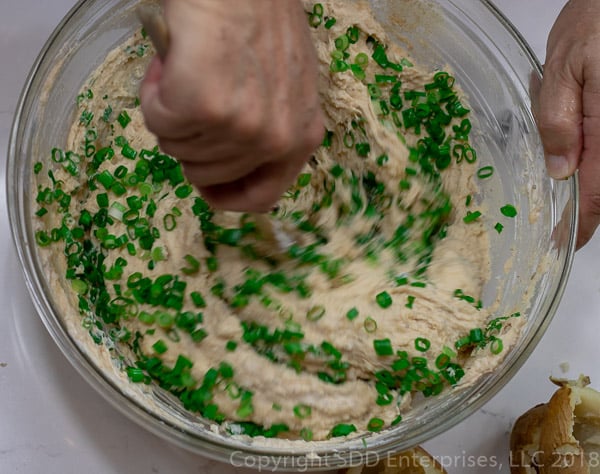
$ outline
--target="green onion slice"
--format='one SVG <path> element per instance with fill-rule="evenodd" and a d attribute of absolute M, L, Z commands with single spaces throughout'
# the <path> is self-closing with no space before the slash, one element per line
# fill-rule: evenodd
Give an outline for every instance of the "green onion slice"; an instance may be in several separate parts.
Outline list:
<path fill-rule="evenodd" d="M 307 316 L 306 316 L 309 321 L 316 321 L 322 318 L 326 311 L 325 307 L 321 305 L 317 305 L 310 308 L 311 309 L 307 312 Z"/>

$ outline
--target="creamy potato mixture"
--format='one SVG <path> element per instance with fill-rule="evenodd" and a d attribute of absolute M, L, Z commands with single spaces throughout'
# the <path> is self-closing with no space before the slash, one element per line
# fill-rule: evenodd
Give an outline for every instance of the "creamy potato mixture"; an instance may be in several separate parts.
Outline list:
<path fill-rule="evenodd" d="M 348 8 L 345 1 L 306 2 L 305 7 L 320 61 L 321 99 L 326 118 L 323 143 L 271 215 L 297 242 L 281 252 L 249 214 L 214 211 L 185 179 L 179 162 L 159 151 L 156 138 L 145 129 L 137 90 L 154 50 L 143 32 L 109 54 L 80 95 L 68 142 L 52 150 L 37 166 L 36 237 L 43 258 L 65 278 L 55 285 L 68 288 L 76 316 L 89 331 L 90 340 L 115 353 L 115 366 L 125 370 L 133 384 L 157 384 L 176 396 L 187 410 L 220 424 L 232 434 L 317 440 L 368 430 L 376 432 L 400 423 L 416 397 L 437 397 L 493 371 L 517 336 L 514 314 L 492 320 L 480 299 L 489 274 L 490 233 L 501 239 L 502 221 L 491 227 L 483 222 L 477 182 L 494 172 L 491 167 L 481 167 L 470 144 L 471 122 L 468 104 L 450 72 L 422 70 L 401 50 L 391 44 L 366 8 Z M 502 218 L 509 219 L 517 211 L 508 205 Z"/>

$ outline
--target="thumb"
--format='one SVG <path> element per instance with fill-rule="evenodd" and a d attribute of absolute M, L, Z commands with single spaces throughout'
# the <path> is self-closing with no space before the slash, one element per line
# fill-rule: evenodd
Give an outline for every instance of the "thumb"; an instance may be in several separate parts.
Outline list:
<path fill-rule="evenodd" d="M 161 138 L 177 139 L 191 134 L 189 120 L 181 113 L 177 113 L 165 105 L 165 95 L 171 93 L 172 89 L 165 89 L 162 83 L 166 67 L 158 56 L 154 56 L 147 69 L 139 91 L 142 112 L 144 116 L 145 124 L 149 131 Z"/>
<path fill-rule="evenodd" d="M 140 86 L 140 98 L 142 102 L 145 102 L 154 99 L 158 92 L 158 85 L 162 75 L 162 61 L 156 56 L 152 58 L 152 59 L 146 71 L 145 76 Z"/>
<path fill-rule="evenodd" d="M 566 77 L 569 73 L 561 66 L 553 68 L 551 63 L 544 68 L 544 76 L 539 89 L 539 95 L 533 99 L 535 116 L 544 149 L 547 171 L 552 178 L 559 179 L 564 179 L 572 175 L 578 167 L 583 142 L 582 133 L 582 107 L 581 103 L 582 91 L 578 81 L 573 78 Z"/>

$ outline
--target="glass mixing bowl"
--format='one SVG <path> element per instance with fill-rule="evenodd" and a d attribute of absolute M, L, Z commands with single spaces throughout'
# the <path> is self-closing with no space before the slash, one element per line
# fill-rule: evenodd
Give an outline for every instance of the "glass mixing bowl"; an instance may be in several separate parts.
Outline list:
<path fill-rule="evenodd" d="M 536 346 L 555 312 L 567 281 L 574 251 L 577 222 L 577 180 L 553 181 L 546 176 L 542 148 L 530 108 L 529 82 L 541 79 L 541 67 L 519 34 L 489 1 L 443 0 L 417 2 L 413 0 L 371 0 L 371 5 L 393 39 L 409 47 L 410 55 L 426 68 L 450 68 L 468 97 L 474 118 L 473 143 L 486 164 L 495 166 L 494 179 L 482 181 L 481 194 L 490 206 L 512 203 L 521 211 L 504 230 L 503 244 L 492 247 L 491 278 L 483 293 L 485 302 L 498 301 L 498 315 L 520 311 L 527 316 L 527 324 L 517 344 L 494 372 L 481 378 L 475 385 L 423 403 L 393 429 L 354 438 L 308 443 L 301 441 L 275 444 L 220 435 L 212 431 L 209 424 L 185 412 L 173 399 L 156 387 L 135 388 L 125 377 L 102 369 L 103 350 L 83 344 L 88 332 L 66 323 L 60 308 L 65 296 L 50 290 L 49 274 L 41 264 L 33 233 L 32 211 L 36 193 L 31 174 L 35 161 L 49 159 L 51 148 L 65 144 L 69 126 L 74 118 L 74 99 L 94 69 L 101 63 L 107 52 L 130 36 L 139 26 L 135 13 L 136 0 L 81 0 L 55 30 L 38 57 L 27 80 L 16 113 L 10 139 L 7 176 L 7 198 L 14 241 L 35 307 L 57 345 L 82 376 L 118 409 L 148 430 L 197 453 L 239 465 L 288 470 L 322 470 L 347 466 L 413 446 L 445 431 L 471 414 L 509 381 Z"/>

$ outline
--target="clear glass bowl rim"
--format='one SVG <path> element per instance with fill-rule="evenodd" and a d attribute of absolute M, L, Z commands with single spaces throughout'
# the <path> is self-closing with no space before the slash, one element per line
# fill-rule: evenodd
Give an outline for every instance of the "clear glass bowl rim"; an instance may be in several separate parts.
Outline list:
<path fill-rule="evenodd" d="M 86 0 L 79 0 L 59 23 L 42 48 L 32 67 L 24 85 L 13 120 L 9 140 L 6 179 L 6 199 L 12 236 L 19 260 L 23 268 L 26 285 L 35 307 L 44 325 L 63 354 L 87 382 L 112 405 L 124 415 L 156 435 L 190 451 L 218 460 L 228 462 L 239 462 L 241 467 L 249 459 L 268 456 L 275 451 L 267 448 L 247 445 L 245 449 L 235 450 L 228 443 L 219 444 L 190 435 L 158 418 L 140 404 L 121 394 L 118 388 L 100 374 L 89 359 L 78 348 L 58 319 L 53 316 L 52 309 L 46 297 L 40 294 L 39 268 L 29 244 L 33 242 L 28 234 L 27 213 L 19 193 L 19 157 L 17 151 L 20 124 L 27 104 L 28 96 L 40 68 L 54 47 L 60 32 L 86 4 Z M 422 430 L 409 440 L 412 447 L 447 430 L 469 416 L 497 393 L 514 375 L 527 359 L 543 335 L 555 313 L 565 288 L 571 268 L 575 250 L 579 203 L 578 193 L 579 187 L 577 174 L 568 183 L 573 204 L 569 227 L 570 231 L 565 264 L 558 287 L 548 311 L 541 323 L 532 333 L 523 350 L 503 374 L 485 387 L 485 391 L 468 400 L 468 404 L 461 412 L 441 421 L 430 429 Z M 307 466 L 306 458 L 318 455 L 330 460 L 308 466 L 309 470 L 320 470 L 346 467 L 357 462 L 347 455 L 360 450 L 360 443 L 342 442 L 337 445 L 327 444 L 326 450 L 312 449 L 286 452 L 275 450 L 278 455 L 287 459 L 279 468 L 295 471 L 297 466 Z M 541 77 L 542 68 L 534 53 L 518 31 L 490 0 L 478 0 L 503 27 L 530 61 L 533 70 Z M 381 456 L 409 447 L 404 440 L 395 439 L 391 436 L 383 442 L 368 447 L 372 455 Z"/>

